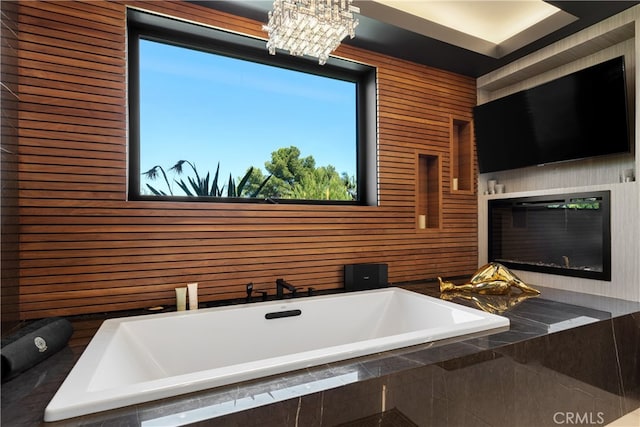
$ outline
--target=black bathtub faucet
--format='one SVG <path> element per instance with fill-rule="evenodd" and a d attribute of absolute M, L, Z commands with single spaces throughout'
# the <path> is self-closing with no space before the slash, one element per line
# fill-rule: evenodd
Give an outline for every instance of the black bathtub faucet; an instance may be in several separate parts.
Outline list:
<path fill-rule="evenodd" d="M 268 297 L 268 292 L 264 290 L 254 289 L 254 284 L 255 283 L 251 282 L 246 285 L 246 302 L 249 303 L 252 301 L 252 294 L 254 291 L 261 295 L 261 299 L 262 301 L 266 301 Z"/>
<path fill-rule="evenodd" d="M 246 301 L 247 303 L 251 302 L 251 297 L 253 290 L 254 285 L 253 282 L 251 282 L 246 285 Z"/>
<path fill-rule="evenodd" d="M 283 299 L 284 295 L 284 289 L 286 289 L 291 293 L 292 297 L 296 297 L 296 287 L 287 282 L 282 278 L 278 278 L 276 281 L 276 293 L 277 299 Z"/>

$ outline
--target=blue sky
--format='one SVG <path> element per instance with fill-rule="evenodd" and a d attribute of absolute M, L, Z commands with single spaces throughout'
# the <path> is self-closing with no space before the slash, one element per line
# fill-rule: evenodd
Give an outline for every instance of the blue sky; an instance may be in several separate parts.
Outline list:
<path fill-rule="evenodd" d="M 140 40 L 141 173 L 158 164 L 167 170 L 180 159 L 189 160 L 196 164 L 199 172 L 214 171 L 219 161 L 221 176 L 227 179 L 230 172 L 235 177 L 241 176 L 249 166 L 260 167 L 265 174 L 264 162 L 271 159 L 271 152 L 281 147 L 297 146 L 304 156 L 313 155 L 317 166 L 334 165 L 338 171 L 355 175 L 356 150 L 355 84 L 332 79 L 149 41 Z"/>

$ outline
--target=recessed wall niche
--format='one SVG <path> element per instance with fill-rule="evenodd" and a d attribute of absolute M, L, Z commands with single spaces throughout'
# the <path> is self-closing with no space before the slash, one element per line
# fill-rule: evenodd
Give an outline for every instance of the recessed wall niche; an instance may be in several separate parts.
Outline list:
<path fill-rule="evenodd" d="M 442 180 L 440 156 L 422 152 L 418 152 L 416 158 L 417 165 L 416 202 L 416 225 L 419 230 L 439 229 L 442 223 L 441 194 L 441 184 Z"/>
<path fill-rule="evenodd" d="M 451 158 L 450 179 L 450 193 L 473 194 L 473 122 L 467 119 L 452 116 L 450 119 L 450 154 Z"/>

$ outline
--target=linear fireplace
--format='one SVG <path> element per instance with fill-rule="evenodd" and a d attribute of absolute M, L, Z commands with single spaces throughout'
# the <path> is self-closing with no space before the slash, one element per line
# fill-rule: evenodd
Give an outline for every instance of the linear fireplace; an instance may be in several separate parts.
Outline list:
<path fill-rule="evenodd" d="M 610 281 L 611 275 L 610 198 L 610 191 L 579 193 L 532 197 L 490 200 L 488 207 L 488 250 L 489 260 L 501 263 L 510 268 L 562 275 Z"/>

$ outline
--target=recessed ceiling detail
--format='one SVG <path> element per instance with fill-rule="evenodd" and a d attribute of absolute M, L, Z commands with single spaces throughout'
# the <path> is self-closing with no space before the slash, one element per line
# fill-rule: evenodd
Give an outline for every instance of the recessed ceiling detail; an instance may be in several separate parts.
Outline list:
<path fill-rule="evenodd" d="M 405 0 L 376 0 L 377 2 L 468 34 L 475 37 L 497 44 L 502 42 L 558 12 L 561 9 L 539 0 L 511 1 L 457 1 L 423 0 L 419 1 Z"/>
<path fill-rule="evenodd" d="M 577 18 L 541 0 L 469 1 L 415 0 L 376 0 L 356 2 L 361 9 L 362 14 L 454 45 L 496 58 L 501 57 L 565 26 Z"/>
<path fill-rule="evenodd" d="M 430 19 L 416 16 L 411 13 L 371 0 L 354 0 L 353 4 L 360 8 L 359 21 L 355 39 L 345 39 L 342 43 L 472 77 L 482 76 L 509 63 L 636 5 L 640 4 L 640 0 L 589 0 L 585 1 L 561 0 L 547 0 L 543 3 L 554 5 L 562 10 L 547 17 L 499 43 L 495 43 L 436 22 Z M 268 22 L 268 13 L 272 8 L 274 0 L 186 0 L 208 7 L 264 23 Z M 407 0 L 411 3 L 428 5 L 429 0 Z M 510 0 L 496 2 L 500 4 L 528 2 Z M 458 3 L 458 0 L 433 0 L 443 3 Z M 479 4 L 488 3 L 480 0 Z M 503 17 L 501 21 L 510 20 Z"/>

